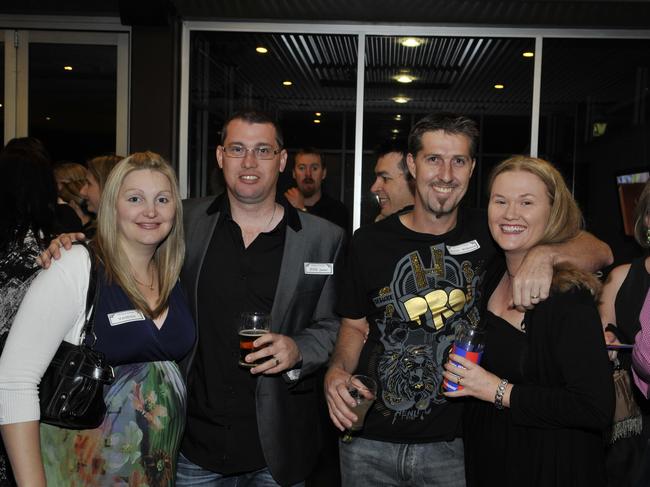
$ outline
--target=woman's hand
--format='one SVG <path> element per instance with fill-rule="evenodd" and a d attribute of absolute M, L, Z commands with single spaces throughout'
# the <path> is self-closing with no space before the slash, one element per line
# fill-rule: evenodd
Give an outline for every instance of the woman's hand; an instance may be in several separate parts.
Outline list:
<path fill-rule="evenodd" d="M 472 396 L 488 402 L 494 402 L 497 388 L 500 382 L 500 378 L 493 374 L 487 371 L 479 365 L 472 362 L 456 354 L 450 354 L 448 363 L 444 364 L 445 371 L 443 375 L 447 380 L 461 385 L 463 389 L 452 392 L 443 392 L 446 397 L 455 397 Z M 462 367 L 455 366 L 452 362 L 459 363 Z"/>

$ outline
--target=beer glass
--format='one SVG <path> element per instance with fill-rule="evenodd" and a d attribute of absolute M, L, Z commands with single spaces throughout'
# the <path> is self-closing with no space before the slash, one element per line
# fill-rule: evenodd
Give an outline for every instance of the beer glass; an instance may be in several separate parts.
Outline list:
<path fill-rule="evenodd" d="M 243 367 L 247 367 L 252 368 L 266 361 L 270 357 L 265 357 L 254 362 L 248 363 L 244 359 L 249 354 L 257 351 L 259 348 L 254 348 L 253 343 L 256 339 L 270 331 L 270 315 L 260 312 L 243 312 L 241 315 L 239 329 L 239 342 L 240 346 L 239 365 Z"/>
<path fill-rule="evenodd" d="M 352 375 L 346 383 L 346 387 L 349 393 L 357 403 L 351 410 L 357 417 L 357 419 L 343 436 L 342 441 L 347 443 L 352 440 L 352 432 L 362 430 L 365 419 L 366 413 L 374 402 L 377 391 L 377 383 L 373 378 L 363 375 Z"/>

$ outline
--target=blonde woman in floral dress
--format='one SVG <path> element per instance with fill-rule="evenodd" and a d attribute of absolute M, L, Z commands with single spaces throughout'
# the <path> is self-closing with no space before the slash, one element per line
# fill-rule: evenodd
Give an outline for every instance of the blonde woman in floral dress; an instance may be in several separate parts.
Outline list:
<path fill-rule="evenodd" d="M 62 339 L 75 343 L 84 320 L 85 302 L 91 262 L 87 250 L 76 245 L 33 281 L 17 314 L 0 362 L 0 429 L 19 485 L 40 486 L 170 486 L 174 484 L 176 458 L 184 427 L 186 390 L 176 362 L 189 352 L 195 338 L 194 325 L 178 282 L 184 251 L 181 207 L 175 177 L 169 165 L 157 153 L 135 153 L 119 163 L 111 173 L 103 192 L 99 210 L 97 235 L 92 245 L 97 258 L 100 299 L 95 315 L 96 349 L 102 351 L 115 370 L 116 381 L 104 391 L 107 413 L 101 426 L 92 430 L 68 430 L 40 423 L 37 385 Z"/>

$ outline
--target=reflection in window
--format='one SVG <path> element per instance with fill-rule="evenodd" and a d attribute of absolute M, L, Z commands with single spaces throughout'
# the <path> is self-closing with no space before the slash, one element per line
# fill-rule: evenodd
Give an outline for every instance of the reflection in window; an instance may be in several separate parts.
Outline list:
<path fill-rule="evenodd" d="M 215 152 L 223 122 L 236 111 L 251 108 L 268 112 L 277 117 L 284 132 L 285 146 L 289 153 L 289 163 L 279 182 L 278 193 L 293 185 L 291 174 L 294 153 L 302 147 L 313 146 L 322 151 L 327 163 L 327 177 L 322 188 L 329 195 L 344 202 L 351 211 L 352 194 L 343 190 L 351 185 L 354 139 L 356 92 L 357 40 L 356 36 L 211 32 L 192 32 L 191 39 L 189 137 L 189 162 L 190 196 L 200 196 L 222 192 L 224 188 L 220 171 L 216 167 Z"/>
<path fill-rule="evenodd" d="M 367 38 L 366 53 L 364 116 L 364 157 L 362 187 L 362 224 L 372 221 L 379 211 L 369 190 L 374 180 L 374 149 L 385 140 L 406 137 L 412 124 L 427 114 L 436 111 L 450 111 L 470 116 L 480 124 L 482 134 L 477 157 L 477 169 L 466 198 L 467 203 L 474 206 L 482 204 L 483 184 L 491 167 L 498 161 L 512 154 L 529 152 L 534 57 L 524 57 L 523 52 L 533 52 L 534 39 L 430 37 L 420 38 L 420 44 L 415 47 L 404 46 L 400 37 L 372 36 Z"/>
<path fill-rule="evenodd" d="M 54 160 L 69 160 L 81 162 L 99 154 L 113 153 L 115 149 L 116 129 L 117 53 L 116 46 L 31 43 L 29 49 L 29 134 L 42 140 Z"/>
<path fill-rule="evenodd" d="M 623 224 L 620 214 L 616 183 L 616 175 L 647 170 L 650 160 L 648 122 L 650 118 L 650 40 L 642 39 L 627 40 L 617 39 L 545 39 L 542 71 L 540 137 L 539 153 L 559 165 L 570 183 L 587 219 L 588 228 L 611 245 L 618 260 L 629 261 L 639 249 L 629 238 L 623 237 Z"/>

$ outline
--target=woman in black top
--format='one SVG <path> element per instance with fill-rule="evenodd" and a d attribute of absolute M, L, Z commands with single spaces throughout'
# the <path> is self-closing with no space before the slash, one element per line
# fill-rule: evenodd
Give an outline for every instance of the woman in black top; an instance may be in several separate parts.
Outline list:
<path fill-rule="evenodd" d="M 472 396 L 477 399 L 466 404 L 464 416 L 464 432 L 467 484 L 471 486 L 592 486 L 605 485 L 603 432 L 611 420 L 614 403 L 612 378 L 595 302 L 599 284 L 593 276 L 560 264 L 556 265 L 549 297 L 530 296 L 535 308 L 524 312 L 511 307 L 511 276 L 516 273 L 527 251 L 536 245 L 559 243 L 572 239 L 580 231 L 581 215 L 559 172 L 547 161 L 517 155 L 497 165 L 491 176 L 488 215 L 490 231 L 497 244 L 504 250 L 505 262 L 497 263 L 487 275 L 484 290 L 488 299 L 483 323 L 486 328 L 486 341 L 482 367 L 452 354 L 449 359 L 461 364 L 465 369 L 446 363 L 444 377 L 463 386 L 463 390 L 445 394 L 449 397 Z"/>

